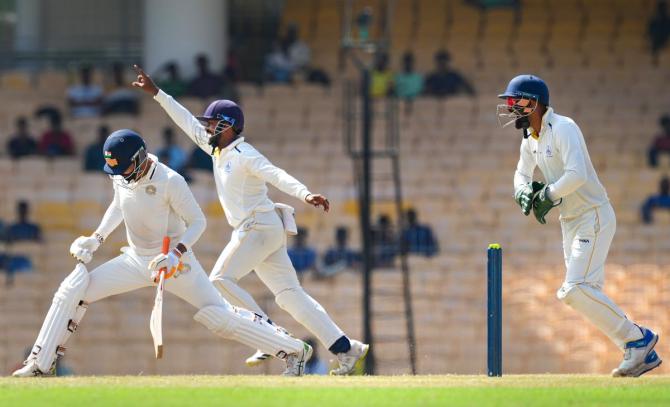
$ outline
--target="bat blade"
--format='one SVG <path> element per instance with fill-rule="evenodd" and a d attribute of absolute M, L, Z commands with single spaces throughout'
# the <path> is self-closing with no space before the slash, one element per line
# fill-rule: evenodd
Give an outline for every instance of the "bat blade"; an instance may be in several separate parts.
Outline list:
<path fill-rule="evenodd" d="M 163 296 L 165 276 L 167 269 L 161 269 L 160 272 L 159 282 L 157 288 L 155 300 L 150 319 L 150 331 L 152 335 L 154 346 L 156 359 L 161 359 L 163 355 L 162 321 Z M 168 254 L 170 240 L 167 236 L 163 238 L 162 253 L 164 254 Z"/>

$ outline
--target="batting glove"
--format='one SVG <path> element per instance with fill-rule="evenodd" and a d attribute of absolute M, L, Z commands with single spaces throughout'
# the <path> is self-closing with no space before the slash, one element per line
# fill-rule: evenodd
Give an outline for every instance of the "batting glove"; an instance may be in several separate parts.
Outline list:
<path fill-rule="evenodd" d="M 166 279 L 172 277 L 178 277 L 181 271 L 181 252 L 175 248 L 173 249 L 167 254 L 162 253 L 153 258 L 148 265 L 148 269 L 152 271 L 151 277 L 154 282 L 158 282 L 160 275 L 160 270 L 164 268 L 168 270 L 165 276 Z"/>
<path fill-rule="evenodd" d="M 81 236 L 72 243 L 70 247 L 70 254 L 77 259 L 77 260 L 86 264 L 92 260 L 93 253 L 97 250 L 103 241 L 102 236 L 95 234 L 90 236 Z"/>

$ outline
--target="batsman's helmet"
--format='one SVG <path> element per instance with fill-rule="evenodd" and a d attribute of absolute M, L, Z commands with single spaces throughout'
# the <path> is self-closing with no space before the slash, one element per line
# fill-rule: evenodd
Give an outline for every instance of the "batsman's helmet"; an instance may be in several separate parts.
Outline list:
<path fill-rule="evenodd" d="M 527 74 L 517 76 L 510 81 L 504 93 L 497 96 L 500 98 L 528 98 L 536 100 L 546 106 L 549 106 L 549 90 L 545 82 L 540 78 L 534 75 Z"/>
<path fill-rule="evenodd" d="M 122 129 L 114 132 L 107 138 L 104 144 L 103 152 L 106 163 L 102 169 L 111 176 L 122 176 L 128 182 L 133 181 L 143 164 L 147 160 L 146 144 L 140 135 L 135 131 L 128 129 Z M 135 168 L 131 174 L 122 175 L 134 162 Z"/>

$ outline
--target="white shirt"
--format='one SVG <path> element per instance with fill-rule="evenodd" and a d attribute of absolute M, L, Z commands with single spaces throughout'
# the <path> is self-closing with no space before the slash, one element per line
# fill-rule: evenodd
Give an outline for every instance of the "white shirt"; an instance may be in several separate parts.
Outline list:
<path fill-rule="evenodd" d="M 266 183 L 270 183 L 282 191 L 303 201 L 310 193 L 306 186 L 280 168 L 276 167 L 265 157 L 241 137 L 234 141 L 222 150 L 212 155 L 213 163 L 213 169 L 218 196 L 229 223 L 234 229 L 255 212 L 265 212 L 274 210 L 275 205 L 268 197 Z M 208 136 L 204 127 L 191 113 L 171 97 L 161 90 L 154 98 L 158 101 L 175 123 L 202 149 L 208 153 L 212 154 L 212 147 L 206 143 Z"/>
<path fill-rule="evenodd" d="M 106 239 L 124 220 L 129 245 L 141 256 L 155 255 L 161 252 L 163 237 L 167 235 L 171 240 L 170 248 L 182 243 L 189 249 L 194 245 L 206 228 L 206 218 L 182 176 L 157 160 L 153 154 L 148 155 L 154 162 L 145 176 L 129 188 L 114 183 L 114 197 L 104 216 L 96 232 Z"/>
<path fill-rule="evenodd" d="M 562 219 L 575 217 L 590 209 L 609 202 L 605 189 L 600 182 L 590 159 L 584 138 L 578 126 L 571 118 L 553 113 L 553 109 L 549 107 L 542 118 L 542 125 L 538 140 L 530 136 L 522 141 L 520 149 L 520 157 L 514 177 L 514 184 L 515 188 L 531 181 L 534 169 L 538 165 L 548 185 L 551 198 L 557 202 L 562 197 L 562 202 L 559 206 Z"/>

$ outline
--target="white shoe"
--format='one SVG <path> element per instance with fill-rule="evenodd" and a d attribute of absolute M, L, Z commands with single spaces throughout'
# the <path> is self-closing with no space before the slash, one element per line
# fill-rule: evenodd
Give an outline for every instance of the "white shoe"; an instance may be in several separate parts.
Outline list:
<path fill-rule="evenodd" d="M 257 350 L 253 355 L 248 358 L 247 358 L 245 362 L 247 366 L 252 367 L 258 366 L 259 365 L 263 363 L 272 357 L 272 355 L 265 353 L 260 350 Z"/>
<path fill-rule="evenodd" d="M 308 344 L 303 342 L 303 349 L 297 353 L 289 354 L 286 358 L 287 369 L 283 372 L 283 376 L 302 376 L 304 373 L 305 366 L 307 362 L 311 358 L 313 351 L 312 347 Z"/>
<path fill-rule="evenodd" d="M 24 362 L 24 367 L 21 368 L 13 372 L 12 375 L 14 377 L 26 377 L 49 376 L 55 376 L 55 368 L 52 368 L 49 372 L 45 373 L 40 370 L 35 359 L 29 359 Z"/>
<path fill-rule="evenodd" d="M 624 358 L 619 367 L 612 371 L 612 377 L 637 377 L 661 364 L 661 360 L 653 350 L 658 340 L 658 335 L 646 328 L 640 327 L 643 337 L 639 340 L 628 342 L 625 346 L 625 351 Z"/>
<path fill-rule="evenodd" d="M 367 355 L 369 349 L 369 345 L 356 340 L 351 340 L 351 349 L 345 353 L 340 353 L 336 355 L 340 367 L 330 371 L 330 375 L 348 375 L 352 373 L 359 363 L 363 361 Z"/>

